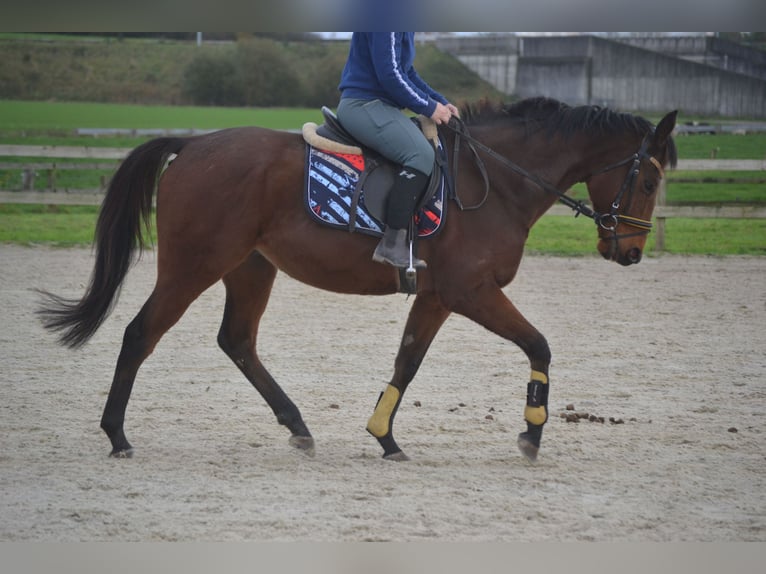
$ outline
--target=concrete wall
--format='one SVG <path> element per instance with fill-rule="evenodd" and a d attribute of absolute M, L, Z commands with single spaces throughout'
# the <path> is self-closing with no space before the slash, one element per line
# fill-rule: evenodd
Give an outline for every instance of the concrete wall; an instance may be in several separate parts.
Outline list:
<path fill-rule="evenodd" d="M 481 38 L 473 38 L 470 52 L 461 54 L 458 45 L 453 53 L 486 78 L 494 78 L 498 88 L 521 97 L 543 95 L 557 98 L 572 104 L 592 104 L 607 105 L 617 109 L 648 112 L 666 112 L 677 108 L 684 114 L 717 115 L 733 117 L 766 117 L 766 80 L 725 70 L 605 38 L 585 36 L 566 36 L 562 37 L 519 37 L 515 48 L 512 42 L 501 43 L 495 38 L 490 45 L 481 46 Z M 702 45 L 716 38 L 697 38 L 686 39 L 687 44 L 678 48 L 686 51 L 708 49 Z M 516 76 L 514 82 L 504 78 L 514 69 L 505 62 L 516 57 Z"/>
<path fill-rule="evenodd" d="M 766 81 L 722 70 L 706 65 L 599 38 L 590 38 L 593 61 L 593 87 L 592 96 L 596 104 L 600 99 L 611 105 L 635 110 L 664 112 L 677 108 L 684 114 L 716 114 L 724 116 L 743 116 L 766 117 Z"/>
<path fill-rule="evenodd" d="M 588 58 L 576 57 L 564 58 L 542 57 L 533 59 L 531 64 L 527 58 L 520 58 L 517 76 L 517 86 L 516 95 L 523 97 L 545 96 L 555 98 L 573 105 L 590 103 L 592 99 L 592 76 L 591 72 L 592 60 Z"/>
<path fill-rule="evenodd" d="M 707 64 L 728 71 L 752 76 L 756 78 L 766 79 L 766 52 L 719 38 L 707 36 L 669 36 L 655 37 L 631 37 L 621 38 L 620 41 L 634 46 L 700 63 Z"/>

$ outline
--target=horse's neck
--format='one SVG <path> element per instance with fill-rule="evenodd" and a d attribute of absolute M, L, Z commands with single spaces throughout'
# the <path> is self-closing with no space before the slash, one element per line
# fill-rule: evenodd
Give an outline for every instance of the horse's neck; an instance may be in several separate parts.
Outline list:
<path fill-rule="evenodd" d="M 534 221 L 557 201 L 558 196 L 533 183 L 533 178 L 539 178 L 562 192 L 566 192 L 570 187 L 588 175 L 589 164 L 587 138 L 574 137 L 566 139 L 555 135 L 550 139 L 543 133 L 530 135 L 511 131 L 503 133 L 486 129 L 477 132 L 476 137 L 483 143 L 530 175 L 522 184 L 502 186 L 506 180 L 520 182 L 519 178 L 508 178 L 507 174 L 513 169 L 507 166 L 502 166 L 496 159 L 486 159 L 487 163 L 492 165 L 494 178 L 493 186 L 502 197 L 503 201 L 512 203 L 515 209 L 527 210 Z"/>

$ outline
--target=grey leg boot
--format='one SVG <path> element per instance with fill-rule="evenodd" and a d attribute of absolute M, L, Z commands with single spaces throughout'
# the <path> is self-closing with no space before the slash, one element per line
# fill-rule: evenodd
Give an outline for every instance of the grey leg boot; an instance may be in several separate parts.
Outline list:
<path fill-rule="evenodd" d="M 386 227 L 383 237 L 373 253 L 373 260 L 404 268 L 410 268 L 410 250 L 408 238 L 408 228 L 413 217 L 416 204 L 429 181 L 430 176 L 409 168 L 403 168 L 398 175 L 388 200 L 386 212 Z M 416 268 L 424 268 L 428 265 L 423 260 L 413 257 L 412 266 Z"/>

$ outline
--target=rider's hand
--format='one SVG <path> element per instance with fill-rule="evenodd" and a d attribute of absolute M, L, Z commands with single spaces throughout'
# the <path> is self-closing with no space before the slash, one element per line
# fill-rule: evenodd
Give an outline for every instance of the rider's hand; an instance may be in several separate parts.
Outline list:
<path fill-rule="evenodd" d="M 438 125 L 448 123 L 451 118 L 453 113 L 448 106 L 441 103 L 437 102 L 436 108 L 430 118 Z"/>
<path fill-rule="evenodd" d="M 457 107 L 451 103 L 447 103 L 446 106 L 450 111 L 452 115 L 459 118 L 460 115 Z"/>

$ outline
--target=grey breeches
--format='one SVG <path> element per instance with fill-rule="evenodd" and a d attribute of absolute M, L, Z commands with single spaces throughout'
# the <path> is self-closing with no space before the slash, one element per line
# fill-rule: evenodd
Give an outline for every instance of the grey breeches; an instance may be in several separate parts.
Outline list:
<path fill-rule="evenodd" d="M 364 100 L 343 98 L 340 102 L 337 111 L 338 119 L 349 132 L 364 145 L 373 149 L 392 161 L 417 170 L 426 175 L 431 175 L 434 162 L 434 151 L 431 144 L 416 125 L 400 110 L 379 100 Z"/>

